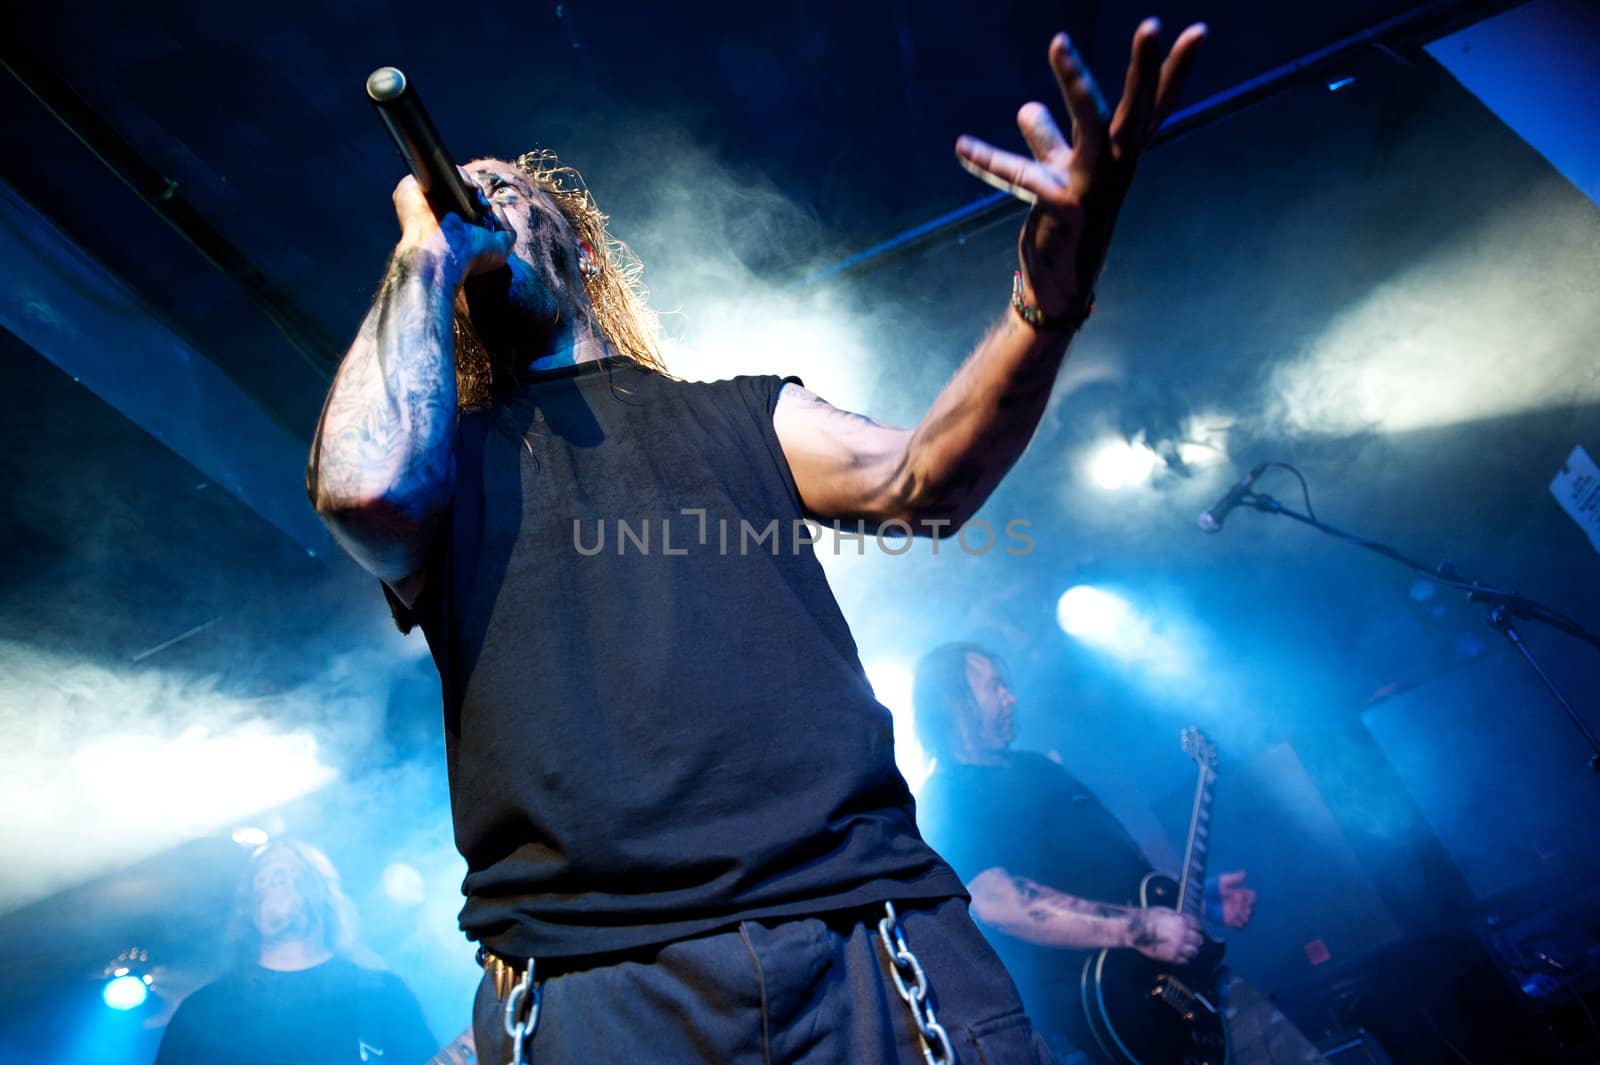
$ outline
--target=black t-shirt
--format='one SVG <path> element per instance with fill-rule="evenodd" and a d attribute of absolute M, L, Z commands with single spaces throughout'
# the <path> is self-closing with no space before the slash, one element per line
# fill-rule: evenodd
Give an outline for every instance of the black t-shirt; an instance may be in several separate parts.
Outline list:
<path fill-rule="evenodd" d="M 874 699 L 851 635 L 804 533 L 801 502 L 771 421 L 783 380 L 755 376 L 711 383 L 677 381 L 620 358 L 539 374 L 494 406 L 462 415 L 458 434 L 455 493 L 415 610 L 396 612 L 402 627 L 420 621 L 441 674 L 457 845 L 468 862 L 462 928 L 498 952 L 512 956 L 563 957 L 644 947 L 709 931 L 746 918 L 839 910 L 887 898 L 939 898 L 962 893 L 962 885 L 915 830 L 912 799 L 895 765 L 890 714 Z"/>
<path fill-rule="evenodd" d="M 1009 753 L 1009 764 L 996 766 L 941 762 L 921 792 L 919 821 L 965 882 L 994 866 L 1082 899 L 1121 904 L 1136 903 L 1139 881 L 1152 870 L 1146 856 L 1119 821 L 1088 788 L 1063 767 L 1037 752 L 1019 751 Z M 1009 967 L 1036 1023 L 1079 1034 L 1078 981 L 1085 957 L 1094 952 L 1037 946 L 985 926 L 984 930 Z"/>
<path fill-rule="evenodd" d="M 335 959 L 307 970 L 284 972 L 252 967 L 233 971 L 190 995 L 176 1010 L 164 1034 L 155 1065 L 288 1065 L 357 1065 L 379 1061 L 386 1065 L 422 1065 L 440 1048 L 429 1032 L 415 998 L 396 975 L 360 967 L 345 959 Z"/>

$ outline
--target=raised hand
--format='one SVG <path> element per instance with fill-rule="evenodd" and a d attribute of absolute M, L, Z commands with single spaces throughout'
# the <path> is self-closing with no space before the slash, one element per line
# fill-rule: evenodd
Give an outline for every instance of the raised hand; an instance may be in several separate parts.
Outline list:
<path fill-rule="evenodd" d="M 1240 929 L 1245 927 L 1251 919 L 1256 898 L 1256 891 L 1245 886 L 1246 872 L 1241 870 L 1220 875 L 1207 884 L 1208 912 L 1219 913 L 1224 924 L 1231 928 Z"/>
<path fill-rule="evenodd" d="M 1128 190 L 1139 157 L 1174 106 L 1207 28 L 1199 23 L 1184 29 L 1163 61 L 1159 22 L 1153 18 L 1142 21 L 1134 36 L 1123 95 L 1114 113 L 1109 114 L 1099 89 L 1065 34 L 1057 34 L 1049 46 L 1049 61 L 1059 83 L 1071 123 L 1069 144 L 1045 104 L 1030 102 L 1019 110 L 1017 122 L 1033 158 L 1005 151 L 967 135 L 957 139 L 957 159 L 975 176 L 1032 204 L 1018 244 L 1026 302 L 1042 311 L 1046 323 L 1078 321 L 1085 316 L 1107 251 L 1116 216 Z"/>

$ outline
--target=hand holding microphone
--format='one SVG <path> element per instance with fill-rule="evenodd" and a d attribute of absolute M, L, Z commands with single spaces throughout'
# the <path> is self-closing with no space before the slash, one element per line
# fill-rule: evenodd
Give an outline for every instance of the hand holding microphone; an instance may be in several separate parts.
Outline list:
<path fill-rule="evenodd" d="M 494 230 L 464 221 L 452 211 L 441 219 L 435 214 L 418 181 L 413 175 L 408 175 L 394 188 L 393 201 L 402 232 L 396 250 L 420 249 L 435 255 L 446 264 L 446 277 L 471 278 L 505 268 L 515 237 L 509 229 Z"/>
<path fill-rule="evenodd" d="M 477 186 L 465 178 L 443 143 L 416 90 L 400 69 L 383 66 L 367 77 L 366 93 L 413 176 L 399 183 L 393 197 L 403 231 L 402 244 L 423 245 L 437 231 L 442 234 L 446 254 L 464 264 L 463 275 L 485 275 L 505 269 L 514 234 L 496 230 L 495 219 L 482 200 Z M 475 303 L 504 292 L 510 271 L 493 278 L 474 280 L 468 298 Z"/>
<path fill-rule="evenodd" d="M 401 71 L 393 67 L 382 67 L 370 74 L 366 83 L 367 95 L 410 169 L 436 218 L 442 221 L 448 213 L 455 213 L 466 221 L 480 225 L 492 225 L 492 217 L 480 202 L 477 188 L 462 177 L 415 90 Z"/>

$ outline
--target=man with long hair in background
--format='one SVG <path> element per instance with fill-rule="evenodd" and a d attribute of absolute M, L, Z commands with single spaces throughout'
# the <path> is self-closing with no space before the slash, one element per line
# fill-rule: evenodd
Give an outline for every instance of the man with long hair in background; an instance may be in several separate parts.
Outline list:
<path fill-rule="evenodd" d="M 355 961 L 354 908 L 342 891 L 336 870 L 320 850 L 302 842 L 280 838 L 258 848 L 241 879 L 227 938 L 228 967 L 221 977 L 188 996 L 173 1015 L 163 1035 L 156 1065 L 284 1065 L 351 1065 L 379 1060 L 387 1065 L 422 1065 L 437 1049 L 414 996 L 396 975 Z"/>
<path fill-rule="evenodd" d="M 1096 1047 L 1080 1004 L 1080 978 L 1086 959 L 1104 948 L 1135 951 L 1156 962 L 1181 965 L 1194 960 L 1202 944 L 1202 924 L 1178 910 L 1134 905 L 1137 886 L 1153 869 L 1144 852 L 1117 817 L 1054 756 L 1014 748 L 1016 700 L 1005 665 L 993 651 L 973 643 L 949 643 L 926 653 L 916 665 L 913 695 L 916 733 L 937 764 L 921 793 L 918 816 L 931 839 L 968 884 L 974 914 L 1000 952 L 1059 1065 L 1080 1061 Z M 1207 880 L 1208 911 L 1232 929 L 1249 923 L 1256 897 L 1240 870 Z"/>
<path fill-rule="evenodd" d="M 752 376 L 711 383 L 677 381 L 662 367 L 629 259 L 576 176 L 542 155 L 467 164 L 495 225 L 434 218 L 414 180 L 401 181 L 394 198 L 402 233 L 384 281 L 327 398 L 308 470 L 309 494 L 338 541 L 385 586 L 401 628 L 422 627 L 440 672 L 456 841 L 468 865 L 461 923 L 485 963 L 475 1023 L 483 1060 L 783 1062 L 1048 1061 L 1008 977 L 968 916 L 962 882 L 917 834 L 911 797 L 894 764 L 890 717 L 871 692 L 852 638 L 813 552 L 803 520 L 949 535 L 981 506 L 1035 432 L 1070 341 L 1090 312 L 1094 286 L 1139 155 L 1175 101 L 1205 30 L 1191 26 L 1165 57 L 1153 19 L 1136 31 L 1123 98 L 1113 114 L 1063 34 L 1047 52 L 1070 118 L 1071 144 L 1043 104 L 1029 103 L 1017 116 L 1032 159 L 965 137 L 955 147 L 963 166 L 1033 202 L 1020 236 L 1018 269 L 992 279 L 1002 316 L 912 430 L 838 410 L 792 380 Z M 468 278 L 509 268 L 495 300 L 468 299 Z"/>

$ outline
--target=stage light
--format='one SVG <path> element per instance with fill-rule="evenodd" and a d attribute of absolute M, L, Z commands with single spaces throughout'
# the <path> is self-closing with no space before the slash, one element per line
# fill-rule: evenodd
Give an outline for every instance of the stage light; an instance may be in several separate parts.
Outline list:
<path fill-rule="evenodd" d="M 265 830 L 255 826 L 246 825 L 235 828 L 231 835 L 233 841 L 243 847 L 254 849 L 265 845 L 269 839 L 269 835 Z"/>
<path fill-rule="evenodd" d="M 1337 91 L 1350 85 L 1357 81 L 1354 76 L 1337 79 L 1328 83 L 1327 87 L 1330 92 Z"/>
<path fill-rule="evenodd" d="M 143 1005 L 148 996 L 148 987 L 142 978 L 131 974 L 127 974 L 110 979 L 104 987 L 102 994 L 103 1002 L 110 1008 L 121 1011 L 131 1010 Z"/>
<path fill-rule="evenodd" d="M 1202 667 L 1201 637 L 1186 624 L 1181 613 L 1145 602 L 1135 603 L 1116 591 L 1092 585 L 1075 585 L 1063 593 L 1057 603 L 1057 621 L 1063 632 L 1134 674 L 1142 686 L 1164 693 L 1192 689 Z"/>
<path fill-rule="evenodd" d="M 424 879 L 415 867 L 403 862 L 396 862 L 388 865 L 381 874 L 381 886 L 387 896 L 397 904 L 408 907 L 420 906 L 425 900 L 426 894 Z"/>
<path fill-rule="evenodd" d="M 1091 585 L 1076 585 L 1063 593 L 1057 603 L 1057 621 L 1064 632 L 1087 643 L 1105 644 L 1113 641 L 1119 633 L 1126 628 L 1133 615 L 1131 605 L 1120 596 Z"/>
<path fill-rule="evenodd" d="M 1105 490 L 1115 490 L 1143 483 L 1149 480 L 1159 462 L 1156 452 L 1145 444 L 1142 431 L 1130 440 L 1114 439 L 1100 444 L 1089 457 L 1087 464 L 1088 473 L 1093 483 Z"/>
<path fill-rule="evenodd" d="M 147 951 L 136 948 L 120 953 L 106 968 L 106 982 L 102 990 L 102 999 L 105 1005 L 113 1010 L 128 1011 L 142 1006 L 148 998 L 152 977 L 148 971 L 149 964 Z"/>
<path fill-rule="evenodd" d="M 1579 410 L 1600 398 L 1593 346 L 1573 339 L 1595 335 L 1595 299 L 1562 298 L 1554 278 L 1588 278 L 1594 275 L 1593 205 L 1581 196 L 1562 194 L 1550 182 L 1531 182 L 1490 211 L 1430 242 L 1427 250 L 1326 315 L 1316 314 L 1320 326 L 1295 345 L 1295 353 L 1276 360 L 1258 391 L 1266 405 L 1259 413 L 1241 410 L 1262 439 L 1278 436 L 1297 441 L 1307 436 L 1370 438 L 1469 423 L 1487 424 L 1510 416 L 1545 410 Z"/>

